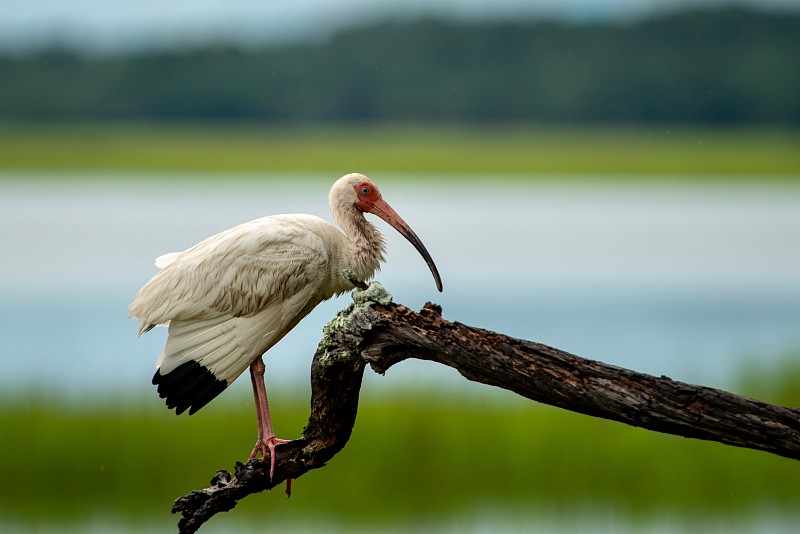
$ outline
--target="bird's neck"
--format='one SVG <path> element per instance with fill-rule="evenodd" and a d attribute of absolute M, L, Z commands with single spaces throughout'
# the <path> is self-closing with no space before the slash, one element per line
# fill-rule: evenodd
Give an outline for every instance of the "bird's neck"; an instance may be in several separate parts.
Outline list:
<path fill-rule="evenodd" d="M 338 221 L 347 236 L 348 250 L 344 257 L 347 264 L 341 267 L 351 269 L 357 277 L 365 281 L 371 279 L 380 266 L 380 264 L 384 259 L 385 245 L 384 238 L 375 226 L 366 220 L 362 212 L 354 209 L 350 216 L 344 217 L 342 221 Z"/>

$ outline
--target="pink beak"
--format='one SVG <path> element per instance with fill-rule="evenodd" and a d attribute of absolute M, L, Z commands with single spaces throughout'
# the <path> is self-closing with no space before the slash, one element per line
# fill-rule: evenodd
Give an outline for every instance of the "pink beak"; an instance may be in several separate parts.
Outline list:
<path fill-rule="evenodd" d="M 367 211 L 379 217 L 389 224 L 394 228 L 410 242 L 423 257 L 430 269 L 435 281 L 438 291 L 442 292 L 443 288 L 440 276 L 437 268 L 432 258 L 420 239 L 410 227 L 382 198 L 378 199 L 370 203 Z"/>

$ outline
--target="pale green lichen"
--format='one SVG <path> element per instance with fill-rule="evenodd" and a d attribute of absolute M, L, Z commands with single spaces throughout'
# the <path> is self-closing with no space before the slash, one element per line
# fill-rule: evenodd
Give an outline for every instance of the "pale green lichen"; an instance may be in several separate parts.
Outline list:
<path fill-rule="evenodd" d="M 364 281 L 359 278 L 352 270 L 348 269 L 343 269 L 341 272 L 341 276 L 358 288 L 361 287 L 365 287 L 368 285 Z"/>
<path fill-rule="evenodd" d="M 371 282 L 366 290 L 355 289 L 352 293 L 354 302 L 343 309 L 330 321 L 323 328 L 323 334 L 317 350 L 323 353 L 319 360 L 321 365 L 328 366 L 337 361 L 347 361 L 353 357 L 352 351 L 340 346 L 334 355 L 329 349 L 334 340 L 334 332 L 346 329 L 350 324 L 354 315 L 361 312 L 366 308 L 371 307 L 373 303 L 387 305 L 392 302 L 392 296 L 379 282 Z M 347 272 L 343 272 L 343 276 L 347 276 Z"/>
<path fill-rule="evenodd" d="M 353 299 L 356 305 L 360 305 L 372 302 L 383 305 L 388 305 L 392 303 L 392 295 L 379 283 L 374 281 L 369 284 L 367 289 L 363 290 L 357 289 L 353 290 Z"/>
<path fill-rule="evenodd" d="M 325 325 L 324 324 L 322 338 L 319 342 L 317 352 L 325 352 L 321 359 L 323 364 L 330 364 L 330 358 L 328 350 L 333 340 L 333 332 L 343 329 L 348 325 L 355 307 L 353 303 L 339 311 L 336 316 Z"/>
<path fill-rule="evenodd" d="M 341 362 L 348 361 L 352 358 L 350 351 L 344 349 L 337 352 L 335 358 L 333 354 L 326 351 L 324 355 L 320 357 L 319 362 L 323 367 L 328 367 L 332 365 L 337 362 Z"/>

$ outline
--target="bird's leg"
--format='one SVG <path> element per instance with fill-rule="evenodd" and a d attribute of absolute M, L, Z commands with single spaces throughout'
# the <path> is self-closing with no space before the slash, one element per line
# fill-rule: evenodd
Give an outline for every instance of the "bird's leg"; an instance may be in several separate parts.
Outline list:
<path fill-rule="evenodd" d="M 264 379 L 265 370 L 265 366 L 261 357 L 259 357 L 250 366 L 251 379 L 253 387 L 258 427 L 258 438 L 249 459 L 254 458 L 260 451 L 263 457 L 270 456 L 270 477 L 274 476 L 276 457 L 275 448 L 277 444 L 289 443 L 287 440 L 276 438 L 274 432 L 271 421 L 268 404 Z"/>

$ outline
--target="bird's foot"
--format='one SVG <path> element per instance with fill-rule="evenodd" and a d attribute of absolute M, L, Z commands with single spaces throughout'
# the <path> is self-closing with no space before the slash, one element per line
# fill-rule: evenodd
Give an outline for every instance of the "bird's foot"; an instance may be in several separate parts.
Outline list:
<path fill-rule="evenodd" d="M 255 458 L 259 452 L 260 452 L 265 459 L 268 455 L 270 458 L 270 480 L 273 477 L 276 463 L 276 445 L 289 443 L 289 441 L 272 436 L 268 438 L 260 438 L 256 443 L 250 455 L 249 459 Z"/>

